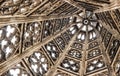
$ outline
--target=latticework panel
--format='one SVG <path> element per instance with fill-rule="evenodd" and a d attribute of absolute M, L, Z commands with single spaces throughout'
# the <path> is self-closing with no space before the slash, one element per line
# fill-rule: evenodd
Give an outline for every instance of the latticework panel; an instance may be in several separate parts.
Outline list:
<path fill-rule="evenodd" d="M 94 9 L 95 10 L 101 7 L 100 3 L 98 5 L 93 2 L 98 2 L 94 0 L 87 2 L 84 0 L 80 1 L 80 0 L 38 0 L 0 0 L 0 20 L 1 18 L 0 25 L 0 75 L 3 76 L 119 76 L 120 74 L 120 46 L 120 38 L 118 26 L 117 27 L 111 26 L 116 22 L 111 19 L 115 16 L 112 16 L 113 13 L 115 14 L 117 13 L 106 12 L 102 13 L 94 13 Z M 110 1 L 104 1 L 100 0 L 99 2 L 104 3 L 106 3 Z M 117 28 L 117 30 L 113 30 L 113 27 Z M 107 17 L 103 18 L 105 14 Z M 107 20 L 105 19 L 110 18 Z"/>
<path fill-rule="evenodd" d="M 0 63 L 4 62 L 6 60 L 12 56 L 16 54 L 19 54 L 20 52 L 20 48 L 19 48 L 21 45 L 20 41 L 22 40 L 20 40 L 21 34 L 20 35 L 21 29 L 21 25 L 17 24 L 19 25 L 13 25 L 15 24 L 11 25 L 6 25 L 1 27 L 0 30 L 0 44 L 1 42 L 0 47 Z"/>

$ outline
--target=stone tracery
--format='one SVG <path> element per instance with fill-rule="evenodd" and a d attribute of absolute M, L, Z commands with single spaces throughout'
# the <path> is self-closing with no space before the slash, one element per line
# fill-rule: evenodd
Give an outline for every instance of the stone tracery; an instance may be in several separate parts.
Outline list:
<path fill-rule="evenodd" d="M 120 76 L 120 69 L 119 56 L 120 50 L 119 45 L 120 47 L 119 31 L 120 33 L 119 26 L 119 20 L 120 20 L 119 16 L 120 10 L 118 9 L 105 12 L 101 12 L 95 13 L 96 10 L 107 4 L 109 5 L 110 0 L 101 0 L 97 1 L 93 0 L 87 2 L 79 0 L 59 0 L 61 1 L 53 0 L 0 0 L 0 20 L 1 18 L 0 25 L 0 75 L 5 76 L 42 76 L 98 76 Z M 99 1 L 100 3 L 95 4 Z M 3 22 L 6 20 L 7 23 Z"/>

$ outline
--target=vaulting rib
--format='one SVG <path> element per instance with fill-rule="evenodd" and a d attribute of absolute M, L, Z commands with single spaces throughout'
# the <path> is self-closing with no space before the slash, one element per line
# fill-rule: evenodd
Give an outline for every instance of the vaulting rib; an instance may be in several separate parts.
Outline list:
<path fill-rule="evenodd" d="M 1 19 L 0 22 L 0 26 L 4 25 L 5 24 L 9 24 L 7 23 L 12 24 L 17 24 L 21 23 L 30 22 L 41 21 L 55 19 L 59 19 L 64 18 L 71 17 L 71 15 L 67 15 L 65 16 L 32 16 L 28 17 L 22 16 L 1 16 L 0 19 Z M 73 16 L 74 18 L 74 15 Z"/>

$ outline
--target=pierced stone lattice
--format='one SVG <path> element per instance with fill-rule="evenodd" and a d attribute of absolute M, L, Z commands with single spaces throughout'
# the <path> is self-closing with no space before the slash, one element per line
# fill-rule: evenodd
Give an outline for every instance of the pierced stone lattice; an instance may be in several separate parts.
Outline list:
<path fill-rule="evenodd" d="M 15 54 L 18 49 L 19 44 L 20 45 L 19 41 L 20 43 L 20 31 L 18 27 L 18 25 L 16 25 L 16 27 L 12 25 L 7 25 L 0 28 L 0 63 L 5 60 L 6 60 L 10 57 Z"/>
<path fill-rule="evenodd" d="M 19 63 L 12 68 L 10 69 L 1 76 L 30 76 L 30 72 L 29 72 L 27 68 L 26 70 L 26 68 L 23 64 L 22 62 Z"/>
<path fill-rule="evenodd" d="M 94 70 L 105 68 L 106 65 L 104 60 L 102 59 L 104 58 L 97 58 L 99 59 L 94 59 L 90 61 L 87 62 L 87 67 L 86 71 L 87 73 L 89 72 L 96 71 Z"/>
<path fill-rule="evenodd" d="M 37 51 L 35 52 L 27 58 L 26 59 L 28 63 L 28 65 L 31 67 L 29 67 L 33 73 L 35 75 L 39 75 L 43 76 L 49 69 L 50 68 L 50 64 L 48 60 L 45 55 L 41 52 L 39 51 Z"/>
<path fill-rule="evenodd" d="M 76 61 L 68 58 L 65 58 L 60 65 L 62 67 L 70 71 L 77 72 L 79 72 L 79 68 L 80 68 L 79 62 Z"/>
<path fill-rule="evenodd" d="M 26 25 L 24 31 L 25 29 L 24 36 L 24 42 L 25 48 L 30 46 L 34 44 L 35 44 L 35 43 L 40 41 L 41 28 L 41 24 L 38 22 L 33 22 L 35 23 L 30 23 Z"/>
<path fill-rule="evenodd" d="M 60 55 L 60 50 L 59 52 L 58 48 L 52 40 L 50 43 L 49 41 L 49 43 L 45 45 L 45 49 L 47 50 L 48 54 L 49 56 L 50 54 L 50 58 L 51 57 L 53 61 L 56 61 L 57 59 Z"/>
<path fill-rule="evenodd" d="M 25 14 L 29 12 L 33 9 L 40 4 L 46 0 L 7 0 L 5 1 L 1 0 L 1 3 L 0 8 L 1 6 L 0 11 L 1 9 L 0 15 L 9 15 L 18 14 L 16 15 L 21 14 Z"/>

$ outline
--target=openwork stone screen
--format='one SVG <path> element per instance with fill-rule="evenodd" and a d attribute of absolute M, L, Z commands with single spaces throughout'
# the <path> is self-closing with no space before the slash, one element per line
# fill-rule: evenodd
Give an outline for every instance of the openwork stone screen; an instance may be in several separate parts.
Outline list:
<path fill-rule="evenodd" d="M 94 0 L 88 0 L 88 2 L 80 0 L 0 0 L 0 76 L 120 76 L 120 26 L 114 21 L 120 20 L 120 16 L 115 20 L 117 14 L 115 12 L 120 13 L 120 9 L 118 9 L 111 11 L 97 13 L 94 11 L 105 5 L 111 4 L 109 0 L 98 0 L 100 1 Z"/>

